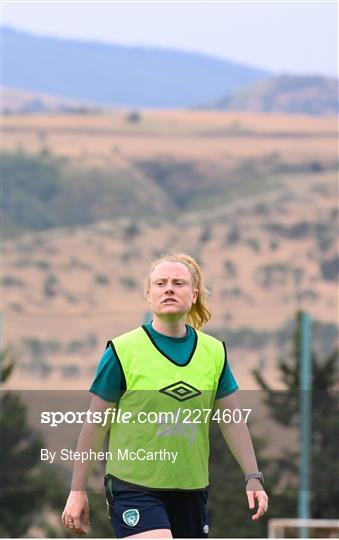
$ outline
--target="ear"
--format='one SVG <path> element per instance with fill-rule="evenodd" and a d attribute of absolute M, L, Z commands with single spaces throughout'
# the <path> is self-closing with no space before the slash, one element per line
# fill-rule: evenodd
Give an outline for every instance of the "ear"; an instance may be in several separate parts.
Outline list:
<path fill-rule="evenodd" d="M 150 295 L 149 289 L 147 289 L 146 293 L 146 297 L 148 304 L 151 304 Z"/>
<path fill-rule="evenodd" d="M 193 296 L 192 303 L 195 304 L 197 300 L 198 296 L 198 289 L 193 289 Z"/>

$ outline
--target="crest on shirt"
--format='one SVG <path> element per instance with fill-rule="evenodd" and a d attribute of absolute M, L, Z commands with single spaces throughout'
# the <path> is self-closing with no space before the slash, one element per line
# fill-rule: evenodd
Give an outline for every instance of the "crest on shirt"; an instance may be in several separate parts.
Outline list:
<path fill-rule="evenodd" d="M 140 517 L 140 512 L 136 509 L 129 509 L 125 511 L 124 511 L 122 515 L 123 519 L 124 522 L 128 525 L 132 527 L 136 526 L 139 521 Z"/>

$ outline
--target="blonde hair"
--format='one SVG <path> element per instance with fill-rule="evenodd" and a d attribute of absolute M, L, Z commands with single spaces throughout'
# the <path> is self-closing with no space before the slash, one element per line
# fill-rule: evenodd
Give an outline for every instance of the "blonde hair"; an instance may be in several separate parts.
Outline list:
<path fill-rule="evenodd" d="M 198 330 L 199 330 L 211 319 L 212 313 L 207 299 L 208 291 L 205 287 L 203 281 L 203 275 L 200 267 L 194 258 L 184 253 L 182 254 L 177 254 L 171 255 L 167 254 L 152 262 L 149 268 L 144 287 L 145 293 L 149 290 L 150 284 L 150 276 L 157 265 L 163 262 L 177 262 L 183 264 L 191 272 L 193 288 L 198 290 L 196 303 L 192 305 L 190 312 L 187 315 L 186 322 Z"/>

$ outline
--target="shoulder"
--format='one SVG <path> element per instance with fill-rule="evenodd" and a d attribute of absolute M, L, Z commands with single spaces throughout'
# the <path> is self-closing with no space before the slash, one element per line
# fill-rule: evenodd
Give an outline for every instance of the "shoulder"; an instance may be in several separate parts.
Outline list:
<path fill-rule="evenodd" d="M 223 363 L 227 363 L 227 353 L 226 346 L 225 342 L 218 339 L 212 336 L 201 331 L 196 330 L 197 336 L 198 336 L 198 340 L 204 347 L 208 348 L 208 350 L 212 351 L 220 358 Z"/>
<path fill-rule="evenodd" d="M 110 339 L 107 343 L 107 347 L 109 346 L 114 350 L 116 346 L 122 346 L 126 344 L 126 345 L 132 342 L 133 341 L 140 339 L 140 337 L 144 334 L 144 330 L 141 326 L 115 337 Z"/>
<path fill-rule="evenodd" d="M 197 335 L 198 339 L 209 345 L 216 347 L 223 347 L 225 346 L 224 342 L 200 330 L 195 330 L 195 331 Z"/>

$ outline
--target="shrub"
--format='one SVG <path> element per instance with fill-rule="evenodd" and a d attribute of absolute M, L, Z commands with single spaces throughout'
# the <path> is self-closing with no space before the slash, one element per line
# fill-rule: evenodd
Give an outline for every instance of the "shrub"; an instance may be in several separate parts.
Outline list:
<path fill-rule="evenodd" d="M 53 297 L 57 295 L 58 289 L 58 284 L 59 284 L 58 280 L 56 276 L 52 274 L 48 275 L 50 276 L 47 276 L 44 282 L 44 292 L 45 296 L 49 297 Z"/>
<path fill-rule="evenodd" d="M 72 293 L 68 291 L 64 291 L 64 297 L 69 303 L 74 304 L 78 302 L 78 298 Z"/>
<path fill-rule="evenodd" d="M 321 262 L 321 273 L 323 278 L 328 281 L 332 281 L 336 282 L 338 277 L 339 269 L 339 258 L 337 255 L 336 257 Z"/>
<path fill-rule="evenodd" d="M 211 239 L 212 235 L 212 228 L 210 224 L 206 223 L 202 226 L 200 235 L 199 240 L 201 243 L 205 243 L 209 241 Z"/>
<path fill-rule="evenodd" d="M 318 161 L 312 161 L 310 164 L 310 170 L 313 172 L 320 172 L 324 170 L 324 168 L 323 164 Z"/>
<path fill-rule="evenodd" d="M 286 264 L 280 263 L 275 264 L 266 265 L 259 268 L 258 272 L 259 282 L 262 287 L 267 288 L 271 287 L 273 285 L 282 285 L 286 283 L 287 275 L 288 268 Z"/>
<path fill-rule="evenodd" d="M 76 354 L 87 351 L 92 350 L 97 346 L 98 342 L 97 338 L 94 334 L 90 334 L 87 336 L 82 340 L 71 340 L 66 347 L 66 352 L 69 354 Z"/>
<path fill-rule="evenodd" d="M 23 306 L 19 303 L 10 303 L 9 305 L 9 309 L 10 309 L 17 312 L 22 312 L 23 310 Z"/>
<path fill-rule="evenodd" d="M 262 203 L 258 203 L 254 208 L 254 212 L 259 215 L 267 214 L 268 213 L 268 209 L 266 205 Z"/>
<path fill-rule="evenodd" d="M 50 269 L 50 265 L 47 261 L 41 260 L 39 261 L 37 261 L 34 263 L 37 268 L 43 270 L 48 270 Z"/>
<path fill-rule="evenodd" d="M 102 274 L 95 274 L 94 278 L 96 283 L 104 286 L 109 284 L 110 282 L 110 280 L 106 275 Z"/>
<path fill-rule="evenodd" d="M 126 117 L 126 121 L 130 123 L 139 123 L 141 120 L 141 116 L 139 112 L 137 111 L 131 111 Z"/>
<path fill-rule="evenodd" d="M 61 373 L 63 377 L 74 377 L 79 375 L 80 373 L 80 369 L 77 365 L 73 364 L 68 364 L 70 365 L 61 366 L 60 369 Z"/>
<path fill-rule="evenodd" d="M 269 246 L 272 251 L 276 251 L 278 249 L 279 245 L 279 241 L 276 239 L 271 239 L 269 245 Z"/>
<path fill-rule="evenodd" d="M 131 222 L 131 223 L 127 225 L 124 229 L 123 234 L 124 239 L 126 240 L 130 240 L 140 235 L 141 232 L 140 229 L 136 223 Z"/>
<path fill-rule="evenodd" d="M 25 282 L 15 276 L 7 275 L 8 276 L 4 276 L 1 280 L 1 282 L 4 287 L 21 287 L 25 286 Z"/>
<path fill-rule="evenodd" d="M 255 238 L 251 237 L 253 238 L 250 238 L 246 239 L 246 243 L 251 247 L 254 252 L 260 252 L 260 245 L 259 241 Z"/>
<path fill-rule="evenodd" d="M 227 277 L 228 278 L 232 278 L 236 277 L 237 273 L 235 265 L 230 261 L 229 260 L 225 260 L 224 263 L 224 267 L 226 271 Z"/>
<path fill-rule="evenodd" d="M 230 245 L 238 243 L 240 239 L 240 235 L 239 228 L 235 226 L 232 226 L 226 238 L 226 242 Z"/>
<path fill-rule="evenodd" d="M 309 300 L 313 301 L 317 299 L 319 295 L 314 291 L 310 289 L 305 289 L 298 291 L 295 296 L 296 300 L 301 301 L 305 300 Z"/>
<path fill-rule="evenodd" d="M 120 280 L 121 284 L 128 289 L 134 289 L 137 287 L 137 283 L 134 278 L 130 277 L 122 277 Z"/>

